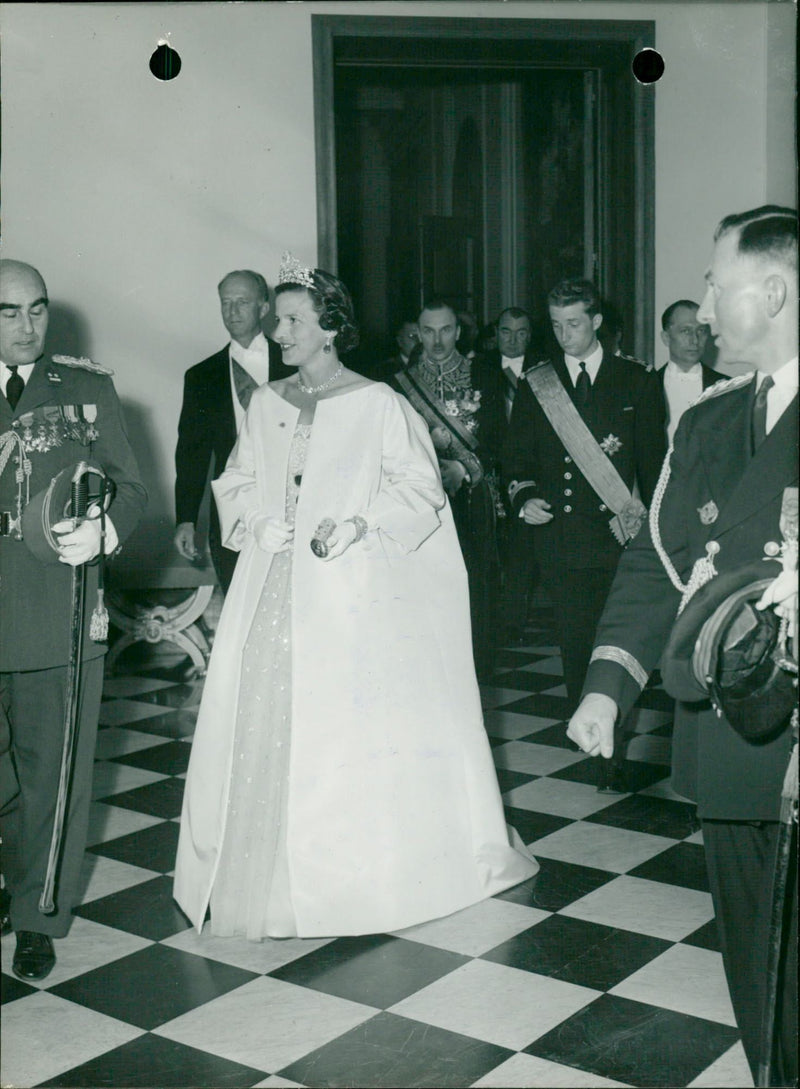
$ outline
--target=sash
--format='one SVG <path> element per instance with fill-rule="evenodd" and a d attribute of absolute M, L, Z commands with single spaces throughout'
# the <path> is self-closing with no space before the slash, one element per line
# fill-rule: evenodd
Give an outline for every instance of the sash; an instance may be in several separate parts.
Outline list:
<path fill-rule="evenodd" d="M 257 383 L 241 364 L 231 356 L 230 360 L 232 367 L 234 381 L 234 385 L 237 397 L 244 411 L 247 411 L 252 394 L 258 387 Z"/>
<path fill-rule="evenodd" d="M 533 367 L 525 376 L 533 393 L 553 428 L 574 462 L 603 502 L 615 513 L 609 524 L 613 535 L 622 546 L 636 535 L 647 513 L 643 504 L 633 497 L 616 469 L 587 426 L 550 363 L 546 362 Z"/>
<path fill-rule="evenodd" d="M 448 414 L 443 403 L 421 382 L 407 369 L 396 374 L 395 378 L 402 391 L 412 405 L 420 414 L 428 425 L 430 430 L 444 429 L 448 437 L 446 449 L 442 450 L 437 446 L 437 455 L 460 461 L 467 466 L 473 486 L 484 475 L 481 463 L 475 453 L 479 444 L 476 435 L 461 423 L 459 418 Z"/>

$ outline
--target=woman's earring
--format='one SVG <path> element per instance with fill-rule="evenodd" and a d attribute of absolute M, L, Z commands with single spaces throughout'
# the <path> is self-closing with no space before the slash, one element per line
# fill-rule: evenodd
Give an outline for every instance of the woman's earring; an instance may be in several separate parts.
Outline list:
<path fill-rule="evenodd" d="M 332 342 L 333 338 L 331 335 L 327 340 L 323 348 L 323 353 L 330 354 L 332 350 Z"/>

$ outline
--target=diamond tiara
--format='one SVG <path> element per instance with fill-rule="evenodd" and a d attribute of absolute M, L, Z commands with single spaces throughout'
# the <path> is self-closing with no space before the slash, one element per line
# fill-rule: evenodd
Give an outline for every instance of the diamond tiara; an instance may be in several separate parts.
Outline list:
<path fill-rule="evenodd" d="M 297 283 L 309 288 L 315 288 L 315 284 L 312 270 L 303 265 L 287 251 L 283 253 L 278 275 L 278 284 L 285 283 Z"/>

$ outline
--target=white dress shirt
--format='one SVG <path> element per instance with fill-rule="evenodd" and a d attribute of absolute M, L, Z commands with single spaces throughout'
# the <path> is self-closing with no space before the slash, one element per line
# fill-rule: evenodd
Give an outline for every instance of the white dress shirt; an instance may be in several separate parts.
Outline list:
<path fill-rule="evenodd" d="M 510 357 L 502 356 L 501 361 L 503 370 L 511 370 L 517 379 L 521 376 L 524 366 L 525 357 L 523 355 L 516 357 Z"/>
<path fill-rule="evenodd" d="M 670 360 L 664 369 L 664 388 L 668 413 L 667 440 L 671 443 L 682 415 L 697 399 L 701 395 L 703 388 L 702 367 L 699 361 L 686 371 Z"/>
<path fill-rule="evenodd" d="M 504 393 L 504 403 L 506 418 L 510 419 L 516 389 L 516 385 L 523 371 L 525 359 L 524 355 L 516 357 L 506 357 L 501 354 L 501 363 L 503 372 L 509 372 L 512 380 L 506 383 Z"/>
<path fill-rule="evenodd" d="M 603 357 L 603 347 L 598 343 L 595 349 L 589 356 L 582 360 L 565 353 L 565 362 L 574 387 L 576 386 L 580 370 L 580 363 L 584 362 L 592 385 L 594 385 Z"/>
<path fill-rule="evenodd" d="M 230 359 L 239 363 L 259 386 L 269 381 L 269 348 L 267 340 L 263 333 L 258 333 L 247 349 L 233 339 L 230 344 Z M 237 432 L 241 426 L 245 414 L 236 392 L 232 366 L 229 366 L 229 378 Z"/>
<path fill-rule="evenodd" d="M 796 356 L 770 375 L 775 384 L 768 392 L 767 399 L 766 432 L 770 432 L 798 392 L 798 357 Z M 756 391 L 766 376 L 764 372 L 756 371 Z"/>

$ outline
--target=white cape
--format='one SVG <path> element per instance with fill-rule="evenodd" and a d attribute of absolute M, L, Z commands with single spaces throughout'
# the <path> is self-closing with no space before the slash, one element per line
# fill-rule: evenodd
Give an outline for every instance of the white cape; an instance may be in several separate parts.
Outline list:
<path fill-rule="evenodd" d="M 473 667 L 466 573 L 427 427 L 409 404 L 383 384 L 370 384 L 318 403 L 296 512 L 292 580 L 292 704 L 287 841 L 292 902 L 300 937 L 350 935 L 391 931 L 449 914 L 527 879 L 539 868 L 520 843 L 510 845 Z M 256 391 L 224 474 L 214 484 L 224 542 L 242 550 L 217 630 L 194 738 L 185 791 L 174 886 L 174 897 L 199 930 L 203 925 L 224 834 L 237 710 L 241 655 L 271 562 L 238 519 L 254 508 L 283 519 L 289 447 L 299 412 L 268 386 Z M 308 545 L 322 517 L 341 520 L 356 514 L 366 518 L 370 532 L 338 558 L 323 563 Z"/>

